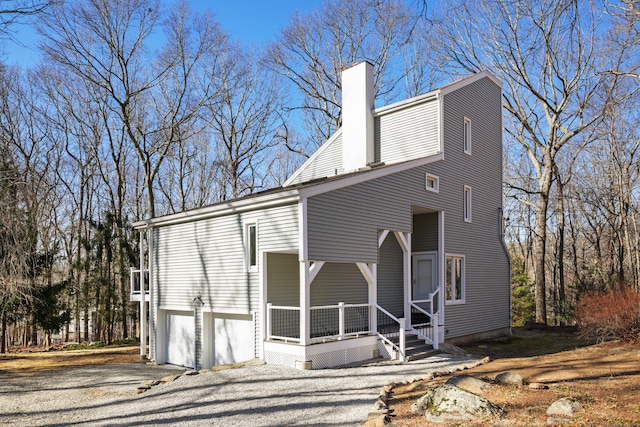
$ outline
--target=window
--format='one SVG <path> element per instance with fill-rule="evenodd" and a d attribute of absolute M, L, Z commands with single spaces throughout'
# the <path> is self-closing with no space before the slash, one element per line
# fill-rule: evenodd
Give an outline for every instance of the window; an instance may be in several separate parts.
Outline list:
<path fill-rule="evenodd" d="M 434 175 L 426 174 L 426 189 L 433 192 L 439 192 L 439 179 L 438 177 Z"/>
<path fill-rule="evenodd" d="M 445 272 L 446 302 L 449 304 L 460 303 L 464 303 L 464 290 L 465 286 L 464 267 L 464 257 L 457 255 L 446 255 L 445 260 Z"/>
<path fill-rule="evenodd" d="M 463 206 L 464 214 L 464 221 L 467 222 L 471 222 L 472 220 L 472 191 L 471 187 L 467 186 L 464 186 L 464 208 Z"/>
<path fill-rule="evenodd" d="M 257 224 L 248 224 L 246 227 L 246 263 L 248 271 L 257 271 Z"/>
<path fill-rule="evenodd" d="M 471 155 L 471 120 L 465 117 L 464 120 L 464 152 L 469 155 Z"/>

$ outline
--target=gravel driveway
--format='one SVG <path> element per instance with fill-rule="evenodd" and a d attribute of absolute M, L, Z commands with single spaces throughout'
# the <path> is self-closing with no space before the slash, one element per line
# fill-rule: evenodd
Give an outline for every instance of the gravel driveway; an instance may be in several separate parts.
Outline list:
<path fill-rule="evenodd" d="M 94 366 L 63 371 L 38 376 L 6 378 L 6 374 L 0 374 L 0 425 L 25 426 L 109 425 L 144 426 L 154 425 L 217 426 L 274 426 L 297 425 L 330 426 L 356 426 L 366 419 L 382 386 L 425 377 L 430 372 L 449 372 L 477 365 L 476 359 L 455 356 L 440 355 L 404 364 L 391 361 L 377 361 L 353 367 L 306 371 L 272 365 L 248 366 L 240 368 L 180 377 L 175 381 L 155 386 L 142 394 L 135 394 L 136 387 L 145 380 L 158 380 L 166 375 L 182 373 L 185 369 L 169 366 L 149 366 L 141 363 L 137 364 Z"/>

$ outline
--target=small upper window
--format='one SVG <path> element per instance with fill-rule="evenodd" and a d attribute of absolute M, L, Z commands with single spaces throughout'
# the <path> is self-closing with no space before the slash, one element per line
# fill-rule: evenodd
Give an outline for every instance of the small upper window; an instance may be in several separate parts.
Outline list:
<path fill-rule="evenodd" d="M 465 117 L 464 120 L 464 152 L 469 155 L 471 155 L 471 120 Z"/>
<path fill-rule="evenodd" d="M 257 224 L 248 224 L 246 228 L 246 263 L 248 271 L 256 271 L 258 266 L 257 259 Z"/>
<path fill-rule="evenodd" d="M 437 192 L 435 193 L 439 192 L 439 177 L 430 174 L 426 174 L 426 189 L 430 191 Z"/>
<path fill-rule="evenodd" d="M 467 186 L 464 186 L 464 221 L 467 222 L 471 222 L 472 220 L 472 191 L 471 187 Z"/>
<path fill-rule="evenodd" d="M 445 260 L 445 285 L 446 301 L 448 304 L 457 303 L 464 303 L 465 293 L 465 260 L 464 256 L 454 255 L 446 255 Z"/>

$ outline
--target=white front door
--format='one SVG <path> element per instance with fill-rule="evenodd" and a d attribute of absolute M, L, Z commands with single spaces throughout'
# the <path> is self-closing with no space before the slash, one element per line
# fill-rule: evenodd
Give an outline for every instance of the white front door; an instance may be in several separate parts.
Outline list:
<path fill-rule="evenodd" d="M 434 292 L 437 288 L 437 258 L 436 253 L 413 254 L 413 275 L 412 300 L 415 301 L 427 300 L 430 294 Z"/>

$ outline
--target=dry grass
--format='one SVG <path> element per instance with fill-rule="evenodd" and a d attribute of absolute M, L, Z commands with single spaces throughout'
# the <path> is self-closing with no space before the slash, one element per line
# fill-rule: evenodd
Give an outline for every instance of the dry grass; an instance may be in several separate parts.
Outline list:
<path fill-rule="evenodd" d="M 0 355 L 0 373 L 10 373 L 16 375 L 35 375 L 42 372 L 94 365 L 116 364 L 142 362 L 138 346 L 128 346 L 126 347 L 108 347 L 86 350 L 65 350 L 41 352 L 31 352 L 9 353 Z"/>
<path fill-rule="evenodd" d="M 562 425 L 575 426 L 640 426 L 640 348 L 636 345 L 613 342 L 587 346 L 579 342 L 571 331 L 535 331 L 517 330 L 513 338 L 485 343 L 464 349 L 478 356 L 489 355 L 493 361 L 464 372 L 475 377 L 492 380 L 499 373 L 507 371 L 518 373 L 528 382 L 542 382 L 550 388 L 543 390 L 532 390 L 527 387 L 495 385 L 484 395 L 507 411 L 502 418 L 501 425 L 524 426 L 541 426 L 547 424 L 546 410 L 551 403 L 562 397 L 570 397 L 582 403 L 584 410 L 574 419 Z M 396 387 L 390 406 L 395 412 L 394 424 L 401 427 L 426 425 L 424 418 L 410 412 L 410 405 L 424 393 L 424 389 L 444 382 L 449 376 L 422 383 Z M 486 420 L 478 423 L 451 423 L 445 425 L 492 426 L 496 420 Z"/>

